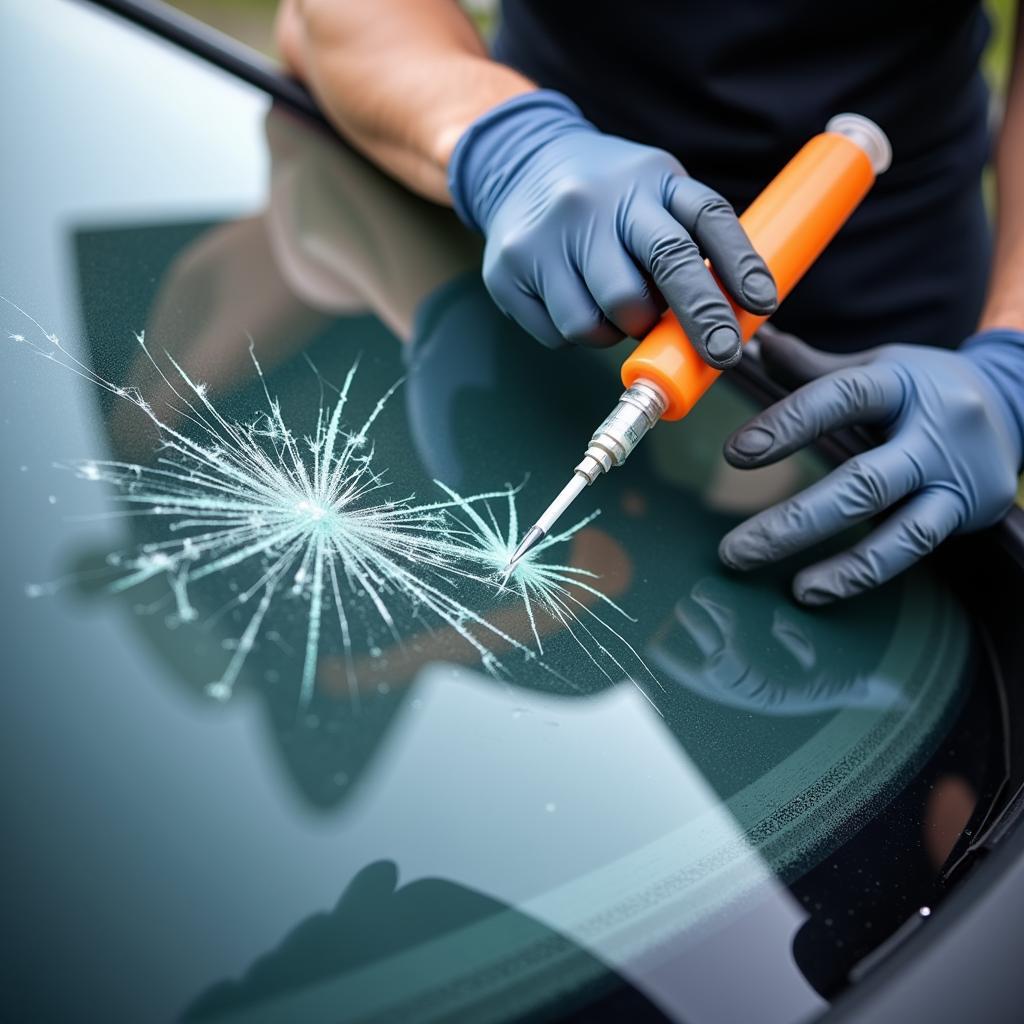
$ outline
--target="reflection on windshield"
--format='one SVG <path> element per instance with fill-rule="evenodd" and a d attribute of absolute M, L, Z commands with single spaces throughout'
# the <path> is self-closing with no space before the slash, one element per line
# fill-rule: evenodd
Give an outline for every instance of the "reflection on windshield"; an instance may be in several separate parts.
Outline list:
<path fill-rule="evenodd" d="M 493 1006 L 497 1018 L 518 1020 L 542 1007 L 557 1016 L 629 980 L 653 1002 L 667 1009 L 686 1004 L 688 1020 L 804 1019 L 823 1004 L 793 965 L 788 948 L 807 915 L 747 836 L 701 771 L 676 743 L 634 687 L 612 687 L 587 699 L 569 701 L 538 692 L 519 692 L 511 716 L 508 698 L 487 676 L 439 665 L 421 671 L 412 686 L 413 703 L 393 723 L 400 747 L 367 784 L 352 812 L 352 840 L 392 827 L 418 836 L 416 853 L 407 849 L 395 865 L 370 861 L 353 876 L 335 907 L 301 922 L 236 980 L 222 980 L 195 998 L 187 1016 L 228 1022 L 453 1019 L 484 1016 L 482 1006 Z M 667 935 L 727 904 L 758 919 L 752 973 L 772 976 L 772 1012 L 756 1015 L 732 992 L 719 992 L 705 1013 L 698 1013 L 693 991 L 707 985 L 709 959 L 692 945 L 657 979 L 650 958 Z M 685 826 L 636 848 L 622 839 L 652 812 Z M 596 742 L 611 753 L 580 779 L 560 772 L 565 749 L 578 756 Z M 595 789 L 608 816 L 603 829 L 594 828 L 584 794 Z M 532 746 L 528 761 L 502 742 L 510 725 Z M 743 960 L 748 950 L 741 935 L 731 937 L 731 957 Z M 497 797 L 501 810 L 479 828 L 479 818 Z M 470 768 L 475 765 L 491 783 L 482 787 Z M 516 784 L 503 782 L 512 768 Z"/>
<path fill-rule="evenodd" d="M 538 921 L 478 891 L 441 878 L 422 878 L 400 886 L 398 865 L 386 860 L 365 866 L 348 885 L 334 908 L 304 921 L 236 981 L 223 981 L 198 997 L 182 1016 L 186 1020 L 252 1020 L 266 1012 L 280 1020 L 329 1020 L 341 1015 L 354 1020 L 380 1007 L 373 1005 L 373 966 L 396 958 L 428 943 L 455 942 L 463 961 L 475 959 L 474 950 L 498 922 L 505 933 L 515 932 L 524 949 L 543 949 L 547 987 L 557 964 L 558 986 L 563 994 L 559 1010 L 565 1014 L 617 986 L 606 965 Z M 477 982 L 453 999 L 429 999 L 432 1011 L 468 1010 L 484 993 L 493 1000 L 496 994 Z M 535 1000 L 522 993 L 512 994 L 506 989 L 500 992 L 502 1016 L 517 1005 L 527 1010 Z M 343 994 L 330 987 L 337 978 L 369 969 L 372 976 Z M 421 996 L 416 1005 L 404 1008 L 411 1017 L 425 1017 L 429 1011 Z"/>
<path fill-rule="evenodd" d="M 744 582 L 709 575 L 695 582 L 688 595 L 680 597 L 668 622 L 653 636 L 648 653 L 651 664 L 671 679 L 707 699 L 743 710 L 776 716 L 815 715 L 833 709 L 860 707 L 879 711 L 901 706 L 907 699 L 899 683 L 877 672 L 873 651 L 852 647 L 843 658 L 834 658 L 831 644 L 843 642 L 842 632 L 831 621 L 792 604 L 751 606 L 743 597 Z"/>

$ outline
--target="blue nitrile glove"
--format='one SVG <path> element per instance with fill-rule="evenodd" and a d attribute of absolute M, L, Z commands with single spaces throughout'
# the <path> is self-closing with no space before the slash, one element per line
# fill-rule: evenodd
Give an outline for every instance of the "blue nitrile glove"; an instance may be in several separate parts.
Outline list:
<path fill-rule="evenodd" d="M 568 341 L 593 346 L 607 346 L 627 336 L 641 337 L 655 324 L 666 304 L 672 308 L 705 361 L 721 369 L 732 365 L 741 357 L 736 318 L 703 262 L 708 256 L 725 286 L 741 306 L 760 315 L 776 306 L 776 288 L 767 267 L 751 246 L 731 207 L 720 195 L 686 175 L 678 161 L 664 151 L 600 133 L 563 94 L 544 90 L 518 96 L 484 114 L 467 129 L 455 148 L 449 167 L 449 190 L 460 218 L 487 235 L 483 276 L 496 305 L 546 345 L 557 347 Z"/>
<path fill-rule="evenodd" d="M 888 440 L 853 458 L 799 494 L 752 517 L 724 536 L 719 556 L 731 568 L 748 569 L 783 558 L 903 501 L 875 530 L 848 550 L 799 572 L 792 583 L 797 599 L 812 606 L 860 593 L 898 574 L 936 547 L 948 535 L 987 527 L 1002 518 L 1014 502 L 1024 449 L 1024 332 L 999 329 L 974 335 L 957 352 L 921 346 L 888 345 L 847 357 L 817 352 L 794 337 L 773 331 L 761 341 L 762 356 L 774 377 L 811 381 L 753 418 L 727 440 L 724 451 L 728 462 L 742 469 L 773 463 L 832 430 L 854 424 L 875 424 Z"/>

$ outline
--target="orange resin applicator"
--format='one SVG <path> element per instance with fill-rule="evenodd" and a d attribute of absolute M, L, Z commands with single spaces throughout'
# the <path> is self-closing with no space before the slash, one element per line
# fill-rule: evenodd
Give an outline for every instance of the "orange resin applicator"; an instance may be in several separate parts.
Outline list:
<path fill-rule="evenodd" d="M 829 121 L 825 132 L 811 139 L 739 218 L 749 238 L 774 275 L 780 301 L 785 298 L 833 238 L 873 185 L 876 177 L 890 166 L 891 150 L 886 136 L 874 122 L 857 114 L 841 114 Z M 583 489 L 614 466 L 620 466 L 658 419 L 676 420 L 685 416 L 720 374 L 701 359 L 673 313 L 668 311 L 623 364 L 621 376 L 626 389 L 614 410 L 597 429 L 573 477 L 523 539 L 510 560 L 507 572 L 540 540 Z M 731 302 L 744 341 L 749 340 L 766 318 L 751 314 Z"/>

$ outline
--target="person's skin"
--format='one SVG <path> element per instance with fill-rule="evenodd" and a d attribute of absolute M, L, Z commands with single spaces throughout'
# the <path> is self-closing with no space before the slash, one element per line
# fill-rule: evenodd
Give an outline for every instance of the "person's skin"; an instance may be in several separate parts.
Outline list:
<path fill-rule="evenodd" d="M 276 31 L 279 52 L 290 70 L 311 88 L 331 120 L 358 149 L 411 189 L 439 203 L 451 205 L 445 177 L 449 160 L 459 137 L 476 118 L 505 100 L 537 88 L 527 77 L 490 59 L 484 41 L 454 0 L 286 0 L 279 7 Z"/>
<path fill-rule="evenodd" d="M 283 0 L 278 14 L 277 41 L 288 68 L 309 85 L 335 124 L 352 143 L 409 188 L 440 203 L 450 204 L 446 181 L 447 165 L 458 138 L 475 119 L 499 103 L 538 87 L 519 73 L 490 59 L 482 38 L 454 0 L 379 0 L 371 5 L 355 0 Z M 997 239 L 989 294 L 979 328 L 1005 327 L 1024 331 L 1024 62 L 1020 58 L 1024 24 L 1017 24 L 1017 56 L 998 148 L 997 168 L 999 187 Z"/>

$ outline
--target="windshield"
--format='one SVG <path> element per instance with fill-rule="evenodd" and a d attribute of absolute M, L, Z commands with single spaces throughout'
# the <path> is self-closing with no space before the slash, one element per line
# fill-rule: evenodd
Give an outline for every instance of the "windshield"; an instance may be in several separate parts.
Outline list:
<path fill-rule="evenodd" d="M 953 595 L 924 567 L 863 600 L 811 614 L 789 599 L 786 572 L 737 578 L 717 563 L 717 539 L 743 516 L 818 477 L 827 466 L 809 453 L 745 475 L 720 458 L 720 442 L 754 406 L 723 380 L 684 423 L 659 425 L 628 464 L 581 497 L 577 516 L 510 581 L 500 571 L 521 530 L 566 481 L 590 434 L 616 400 L 622 352 L 546 351 L 493 308 L 479 279 L 480 245 L 449 212 L 414 199 L 325 134 L 196 59 L 88 7 L 47 1 L 8 10 L 5 53 L 6 158 L 0 283 L 3 347 L 4 615 L 8 670 L 2 719 L 6 817 L 19 884 L 9 922 L 23 1004 L 64 1016 L 95 1000 L 109 1019 L 408 1020 L 470 1012 L 496 1020 L 607 1004 L 692 1021 L 800 1020 L 822 1011 L 846 931 L 808 957 L 793 952 L 816 910 L 799 888 L 918 775 L 962 710 L 969 662 L 969 621 Z M 932 871 L 953 845 L 956 829 L 932 851 Z"/>

